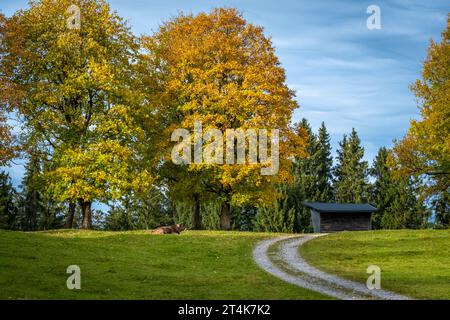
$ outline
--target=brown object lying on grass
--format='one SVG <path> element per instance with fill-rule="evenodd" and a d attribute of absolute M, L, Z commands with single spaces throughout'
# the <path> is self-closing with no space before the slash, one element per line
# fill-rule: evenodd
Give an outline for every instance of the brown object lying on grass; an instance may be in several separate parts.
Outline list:
<path fill-rule="evenodd" d="M 183 225 L 179 224 L 175 224 L 177 225 L 165 226 L 163 226 L 156 229 L 150 231 L 151 234 L 169 234 L 176 233 L 178 234 L 186 229 Z"/>

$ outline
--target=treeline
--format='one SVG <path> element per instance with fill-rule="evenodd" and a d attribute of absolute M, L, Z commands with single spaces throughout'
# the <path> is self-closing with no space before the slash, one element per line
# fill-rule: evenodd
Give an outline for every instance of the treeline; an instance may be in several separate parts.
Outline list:
<path fill-rule="evenodd" d="M 448 228 L 450 221 L 445 201 L 433 202 L 427 205 L 420 197 L 420 183 L 413 178 L 402 179 L 394 178 L 391 170 L 387 163 L 390 151 L 384 147 L 380 148 L 371 166 L 364 159 L 364 151 L 357 133 L 354 129 L 340 141 L 334 162 L 329 134 L 323 122 L 317 133 L 312 132 L 308 120 L 304 119 L 295 126 L 298 132 L 306 131 L 308 135 L 307 157 L 298 157 L 293 160 L 291 171 L 292 181 L 278 184 L 279 199 L 262 206 L 243 205 L 231 207 L 232 229 L 248 231 L 299 232 L 312 232 L 310 210 L 303 206 L 303 202 L 371 203 L 379 209 L 373 216 L 372 225 L 374 229 L 428 228 Z M 94 228 L 109 230 L 123 230 L 146 229 L 172 223 L 182 223 L 192 229 L 220 229 L 221 201 L 206 191 L 190 194 L 183 199 L 171 198 L 167 185 L 161 181 L 160 185 L 155 185 L 142 197 L 131 193 L 126 195 L 119 201 L 111 202 L 107 210 L 94 210 Z M 45 193 L 40 179 L 45 166 L 32 156 L 28 159 L 24 176 L 19 191 L 15 190 L 6 173 L 0 173 L 0 189 L 1 209 L 0 228 L 23 230 L 42 230 L 66 227 L 67 209 L 62 203 L 53 203 Z M 81 227 L 82 221 L 81 212 L 78 208 L 75 213 L 72 227 Z"/>
<path fill-rule="evenodd" d="M 7 165 L 17 157 L 26 158 L 26 173 L 19 189 L 15 191 L 8 176 L 2 173 L 0 184 L 0 228 L 30 230 L 56 228 L 74 228 L 120 230 L 150 228 L 175 222 L 184 224 L 193 229 L 288 231 L 310 231 L 309 212 L 301 205 L 304 201 L 369 202 L 380 208 L 372 224 L 377 228 L 416 228 L 429 226 L 446 227 L 449 222 L 450 156 L 448 66 L 450 51 L 448 27 L 440 45 L 432 43 L 424 66 L 423 81 L 418 81 L 413 88 L 421 103 L 422 121 L 413 121 L 406 137 L 389 150 L 381 149 L 371 166 L 363 160 L 364 151 L 355 130 L 342 138 L 333 163 L 328 134 L 324 125 L 314 134 L 305 119 L 293 127 L 292 114 L 299 107 L 294 93 L 286 83 L 286 76 L 270 38 L 265 36 L 263 28 L 248 23 L 237 9 L 218 8 L 206 13 L 179 15 L 165 22 L 152 35 L 136 36 L 124 20 L 103 0 L 38 0 L 9 17 L 0 14 L 0 165 Z M 279 134 L 270 144 L 271 159 L 260 154 L 258 163 L 239 162 L 239 155 L 231 154 L 229 163 L 223 140 L 223 132 L 240 129 Z M 174 150 L 194 159 L 194 163 L 174 163 L 172 158 Z M 21 130 L 16 136 L 6 119 L 9 114 L 14 115 Z M 202 141 L 204 159 L 195 160 L 196 141 Z M 190 136 L 181 144 L 174 132 L 178 129 Z M 277 174 L 263 175 L 262 171 L 276 163 Z M 198 140 L 197 123 L 202 123 L 205 135 Z M 227 164 L 215 160 L 226 157 Z M 238 142 L 232 137 L 233 151 Z M 279 161 L 274 160 L 273 154 L 279 155 Z"/>

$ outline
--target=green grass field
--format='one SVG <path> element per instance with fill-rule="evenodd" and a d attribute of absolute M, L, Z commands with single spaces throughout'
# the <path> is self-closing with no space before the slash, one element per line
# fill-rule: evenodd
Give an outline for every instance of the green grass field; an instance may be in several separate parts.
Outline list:
<path fill-rule="evenodd" d="M 322 299 L 326 296 L 288 284 L 260 270 L 252 261 L 252 249 L 259 240 L 275 235 L 253 233 L 190 231 L 184 232 L 180 235 L 151 235 L 144 232 L 105 232 L 64 230 L 57 232 L 41 232 L 29 233 L 0 231 L 0 299 L 7 299 Z M 66 286 L 66 270 L 69 265 L 78 265 L 81 269 L 81 290 L 68 290 Z"/>
<path fill-rule="evenodd" d="M 369 265 L 378 265 L 381 269 L 381 288 L 390 290 L 416 298 L 423 299 L 450 299 L 450 230 L 400 230 L 394 231 L 346 232 L 333 234 L 310 241 L 300 248 L 301 254 L 313 265 L 325 271 L 365 283 L 369 275 L 365 272 Z"/>
<path fill-rule="evenodd" d="M 258 241 L 277 235 L 259 233 L 191 231 L 184 232 L 180 235 L 151 235 L 142 231 L 132 232 L 61 231 L 31 233 L 0 231 L 0 299 L 327 299 L 326 296 L 288 284 L 260 270 L 252 260 L 252 249 Z M 422 299 L 450 299 L 450 230 L 430 230 L 410 231 L 395 231 L 347 232 L 332 234 L 309 242 L 301 248 L 302 255 L 312 264 L 326 271 L 363 282 L 367 280 L 366 267 L 373 264 L 381 268 L 382 288 Z M 69 265 L 78 265 L 81 269 L 81 290 L 69 290 L 66 286 L 66 270 Z"/>

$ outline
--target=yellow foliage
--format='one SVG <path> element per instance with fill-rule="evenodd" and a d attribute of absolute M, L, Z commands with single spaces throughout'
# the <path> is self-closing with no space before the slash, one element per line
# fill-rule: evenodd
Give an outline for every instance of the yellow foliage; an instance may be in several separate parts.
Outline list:
<path fill-rule="evenodd" d="M 117 14 L 111 11 L 106 1 L 100 0 L 31 0 L 29 9 L 17 11 L 12 17 L 2 21 L 1 35 L 2 43 L 1 76 L 1 104 L 12 106 L 23 118 L 28 133 L 28 144 L 33 144 L 47 154 L 45 176 L 48 190 L 58 201 L 93 200 L 106 201 L 119 198 L 124 191 L 132 189 L 139 192 L 153 182 L 145 162 L 139 156 L 143 133 L 134 117 L 137 107 L 132 81 L 134 69 L 133 62 L 137 56 L 138 45 L 129 28 Z M 73 4 L 80 8 L 81 20 L 80 29 L 67 28 L 67 21 L 70 14 L 66 11 Z"/>
<path fill-rule="evenodd" d="M 290 156 L 305 156 L 305 137 L 294 134 L 289 126 L 293 110 L 298 107 L 294 97 L 294 92 L 287 87 L 285 73 L 275 53 L 270 39 L 264 36 L 262 28 L 246 22 L 240 13 L 234 9 L 225 9 L 219 8 L 207 13 L 201 13 L 195 16 L 181 14 L 174 19 L 164 23 L 155 35 L 141 39 L 143 46 L 147 51 L 143 59 L 147 66 L 145 70 L 157 70 L 162 83 L 161 92 L 154 99 L 171 121 L 171 125 L 166 128 L 164 135 L 169 143 L 170 133 L 176 128 L 184 128 L 192 132 L 195 120 L 204 123 L 204 131 L 208 128 L 216 128 L 223 132 L 228 129 L 278 129 L 280 133 L 280 169 L 278 174 L 273 176 L 261 176 L 260 171 L 262 164 L 228 165 L 190 164 L 182 181 L 191 193 L 194 187 L 188 181 L 192 176 L 195 182 L 203 175 L 203 184 L 236 204 L 253 201 L 270 202 L 276 194 L 273 187 L 277 182 L 289 180 Z M 170 161 L 171 144 L 166 144 L 165 160 Z M 181 167 L 172 170 L 183 170 Z M 197 172 L 194 176 L 190 172 Z"/>
<path fill-rule="evenodd" d="M 450 14 L 447 21 L 447 28 L 442 34 L 442 39 L 440 43 L 431 42 L 428 51 L 428 55 L 423 66 L 422 79 L 417 80 L 411 87 L 418 99 L 421 116 L 421 120 L 412 120 L 407 135 L 395 145 L 389 161 L 396 174 L 401 176 L 416 175 L 428 175 L 435 182 L 427 192 L 431 194 L 435 190 L 447 190 L 450 186 Z"/>

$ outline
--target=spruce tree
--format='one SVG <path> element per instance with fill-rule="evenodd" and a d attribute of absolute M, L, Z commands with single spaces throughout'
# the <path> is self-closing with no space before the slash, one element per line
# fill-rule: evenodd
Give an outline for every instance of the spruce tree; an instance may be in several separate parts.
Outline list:
<path fill-rule="evenodd" d="M 287 204 L 288 200 L 288 197 L 285 193 L 281 201 L 274 201 L 273 205 L 260 207 L 256 215 L 255 227 L 257 231 L 266 232 L 283 232 L 290 233 L 294 232 L 295 222 L 295 212 L 294 208 L 289 208 Z"/>
<path fill-rule="evenodd" d="M 305 158 L 294 158 L 292 169 L 293 179 L 293 184 L 287 187 L 286 190 L 287 204 L 288 208 L 293 208 L 296 215 L 294 229 L 297 232 L 308 232 L 311 228 L 310 210 L 304 207 L 303 202 L 308 201 L 313 201 L 317 191 L 316 184 L 315 169 L 313 165 L 313 160 L 314 156 L 317 152 L 318 145 L 316 136 L 313 132 L 307 120 L 304 118 L 296 126 L 296 130 L 299 135 L 306 133 L 307 135 L 307 148 L 308 156 Z"/>
<path fill-rule="evenodd" d="M 241 207 L 232 207 L 233 217 L 233 230 L 246 231 L 252 231 L 255 227 L 255 220 L 259 209 L 257 207 L 250 205 L 245 205 Z"/>
<path fill-rule="evenodd" d="M 331 183 L 332 179 L 332 171 L 333 159 L 331 153 L 330 135 L 328 133 L 324 122 L 323 121 L 319 129 L 317 139 L 317 149 L 316 153 L 313 157 L 313 167 L 315 172 L 316 178 L 316 195 L 314 200 L 320 202 L 328 202 L 332 200 L 333 195 Z"/>
<path fill-rule="evenodd" d="M 426 212 L 423 205 L 419 199 L 417 190 L 414 181 L 410 178 L 393 178 L 392 170 L 387 164 L 389 152 L 385 147 L 379 149 L 370 171 L 375 180 L 372 186 L 370 200 L 376 206 L 378 210 L 372 217 L 372 227 L 375 229 L 383 228 L 387 229 L 418 228 L 422 227 L 426 222 Z"/>
<path fill-rule="evenodd" d="M 138 194 L 131 193 L 124 195 L 121 200 L 112 202 L 106 216 L 104 226 L 106 230 L 125 230 L 148 229 L 152 229 L 164 225 L 172 224 L 174 221 L 169 215 L 169 207 L 168 200 L 162 189 L 155 186 L 151 188 L 144 194 L 136 195 Z M 185 224 L 182 220 L 181 222 Z"/>
<path fill-rule="evenodd" d="M 379 210 L 372 215 L 372 228 L 377 229 L 381 228 L 381 220 L 387 208 L 391 205 L 394 195 L 393 179 L 391 175 L 389 167 L 387 165 L 388 152 L 386 148 L 382 146 L 379 150 L 376 156 L 370 171 L 375 180 L 372 186 L 371 195 L 371 202 Z"/>
<path fill-rule="evenodd" d="M 445 190 L 437 195 L 435 199 L 432 202 L 434 214 L 434 222 L 437 228 L 450 228 L 450 194 L 449 190 Z"/>
<path fill-rule="evenodd" d="M 53 199 L 48 191 L 44 186 L 43 181 L 39 179 L 37 187 L 38 187 L 42 197 L 42 210 L 39 217 L 39 230 L 47 230 L 63 228 L 65 224 L 64 221 L 67 215 L 67 206 L 62 202 L 58 202 Z M 48 174 L 52 167 L 50 161 L 45 161 L 41 159 L 42 161 L 41 165 L 43 174 Z"/>
<path fill-rule="evenodd" d="M 354 127 L 349 137 L 344 135 L 343 139 L 339 144 L 337 163 L 334 169 L 334 178 L 335 200 L 340 203 L 362 203 L 368 201 L 368 166 L 367 162 L 363 160 L 364 154 L 364 149 Z"/>
<path fill-rule="evenodd" d="M 311 225 L 310 210 L 304 207 L 303 202 L 326 202 L 331 201 L 333 196 L 331 183 L 332 175 L 332 162 L 330 138 L 324 123 L 320 127 L 317 135 L 313 133 L 307 119 L 303 119 L 297 126 L 297 131 L 300 135 L 302 130 L 308 135 L 307 146 L 308 157 L 304 158 L 295 158 L 293 165 L 293 174 L 294 180 L 293 184 L 287 187 L 287 204 L 289 208 L 294 208 L 296 215 L 295 231 L 300 232 L 306 232 L 311 231 Z"/>
<path fill-rule="evenodd" d="M 20 216 L 20 226 L 21 230 L 29 231 L 32 230 L 37 230 L 39 225 L 39 219 L 43 211 L 42 195 L 40 191 L 39 180 L 39 176 L 42 170 L 40 161 L 38 157 L 31 154 L 25 167 L 25 173 L 21 185 Z"/>
<path fill-rule="evenodd" d="M 2 171 L 0 173 L 0 229 L 17 229 L 18 225 L 17 212 L 18 214 L 17 205 L 17 194 L 11 182 L 9 175 L 6 172 Z"/>
<path fill-rule="evenodd" d="M 393 196 L 390 205 L 386 208 L 381 220 L 381 227 L 384 229 L 415 229 L 422 228 L 427 225 L 428 215 L 422 203 L 418 199 L 417 192 L 414 181 L 410 178 L 404 178 L 397 181 L 393 187 Z"/>

